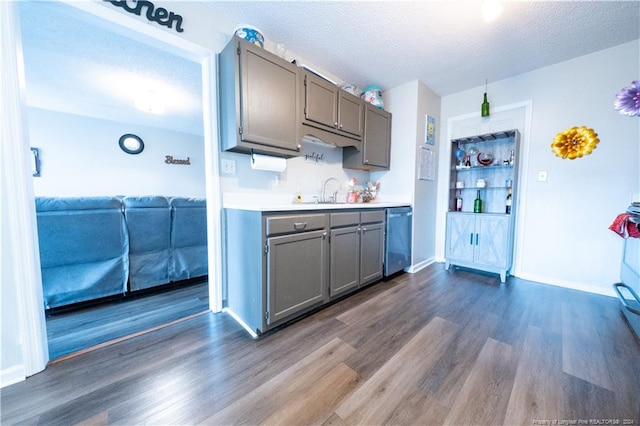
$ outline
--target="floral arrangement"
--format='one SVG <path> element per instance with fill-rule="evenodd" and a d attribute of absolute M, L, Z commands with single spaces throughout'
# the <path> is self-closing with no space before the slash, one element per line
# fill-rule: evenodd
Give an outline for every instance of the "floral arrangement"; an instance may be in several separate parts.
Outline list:
<path fill-rule="evenodd" d="M 365 203 L 373 201 L 376 199 L 377 193 L 380 187 L 380 183 L 373 183 L 369 181 L 360 193 L 360 197 L 361 197 L 363 202 Z"/>
<path fill-rule="evenodd" d="M 614 103 L 614 107 L 621 115 L 634 116 L 640 117 L 640 81 L 634 80 L 631 85 L 620 90 L 616 95 L 616 100 Z"/>
<path fill-rule="evenodd" d="M 597 135 L 594 130 L 583 126 L 579 127 L 573 127 L 557 134 L 550 147 L 557 157 L 568 158 L 572 160 L 578 158 L 589 155 L 599 142 Z"/>
<path fill-rule="evenodd" d="M 361 202 L 366 203 L 371 202 L 375 200 L 380 187 L 380 183 L 373 183 L 369 181 L 364 186 L 358 185 L 358 181 L 355 177 L 349 180 L 348 180 L 346 185 L 347 189 L 347 203 L 354 203 Z"/>

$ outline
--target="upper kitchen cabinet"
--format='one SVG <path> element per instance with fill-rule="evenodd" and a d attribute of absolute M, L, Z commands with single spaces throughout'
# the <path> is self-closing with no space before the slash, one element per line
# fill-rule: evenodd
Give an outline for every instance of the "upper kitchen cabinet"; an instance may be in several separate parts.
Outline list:
<path fill-rule="evenodd" d="M 299 156 L 301 139 L 300 124 L 302 74 L 298 67 L 255 45 L 234 37 L 219 55 L 219 77 L 221 144 L 222 150 L 248 153 L 252 151 L 263 154 L 286 157 Z"/>
<path fill-rule="evenodd" d="M 392 118 L 391 114 L 369 103 L 365 102 L 364 115 L 364 128 L 363 139 L 361 149 L 353 147 L 345 147 L 343 150 L 343 168 L 374 171 L 379 170 L 389 170 L 390 164 L 391 126 Z"/>
<path fill-rule="evenodd" d="M 342 139 L 338 145 L 348 145 L 359 146 L 363 131 L 363 114 L 364 102 L 359 98 L 341 89 L 331 82 L 310 73 L 304 73 L 304 111 L 303 124 L 319 129 L 331 132 L 352 139 L 346 141 Z"/>

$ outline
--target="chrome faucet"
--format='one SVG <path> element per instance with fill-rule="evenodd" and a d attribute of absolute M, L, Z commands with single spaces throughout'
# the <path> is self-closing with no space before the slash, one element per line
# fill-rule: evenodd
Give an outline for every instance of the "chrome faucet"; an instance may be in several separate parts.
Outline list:
<path fill-rule="evenodd" d="M 320 202 L 327 203 L 336 203 L 337 201 L 337 195 L 340 189 L 341 189 L 341 185 L 340 181 L 336 178 L 334 177 L 330 177 L 325 182 L 324 181 L 322 194 Z M 332 181 L 334 181 L 338 183 L 338 190 L 334 191 L 332 196 L 331 196 L 327 200 L 326 194 L 327 184 Z"/>

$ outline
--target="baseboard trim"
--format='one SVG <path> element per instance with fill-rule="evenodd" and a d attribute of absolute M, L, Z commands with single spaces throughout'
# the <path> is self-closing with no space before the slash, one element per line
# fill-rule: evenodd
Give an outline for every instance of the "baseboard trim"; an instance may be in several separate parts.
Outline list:
<path fill-rule="evenodd" d="M 26 380 L 26 371 L 24 365 L 17 365 L 0 371 L 0 388 L 4 388 L 4 387 Z"/>
<path fill-rule="evenodd" d="M 581 291 L 596 294 L 612 297 L 617 297 L 612 287 L 601 287 L 572 281 L 556 279 L 549 277 L 541 276 L 533 274 L 520 274 L 514 275 L 518 278 L 539 283 L 561 287 L 569 289 Z"/>
<path fill-rule="evenodd" d="M 259 335 L 254 331 L 237 315 L 230 309 L 226 307 L 221 311 L 228 314 L 237 322 L 250 334 L 252 338 L 256 339 Z"/>
<path fill-rule="evenodd" d="M 405 272 L 412 273 L 416 273 L 421 270 L 434 263 L 436 262 L 435 257 L 422 261 L 405 269 Z"/>

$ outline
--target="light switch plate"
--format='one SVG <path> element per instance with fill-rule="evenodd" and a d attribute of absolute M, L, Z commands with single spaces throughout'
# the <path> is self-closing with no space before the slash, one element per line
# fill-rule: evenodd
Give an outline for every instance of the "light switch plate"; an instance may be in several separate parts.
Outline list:
<path fill-rule="evenodd" d="M 236 172 L 236 162 L 233 160 L 226 159 L 222 159 L 221 164 L 221 172 L 225 174 L 235 174 Z"/>
<path fill-rule="evenodd" d="M 546 182 L 547 180 L 547 171 L 545 170 L 541 170 L 539 171 L 538 172 L 538 176 L 537 180 L 540 182 Z"/>

